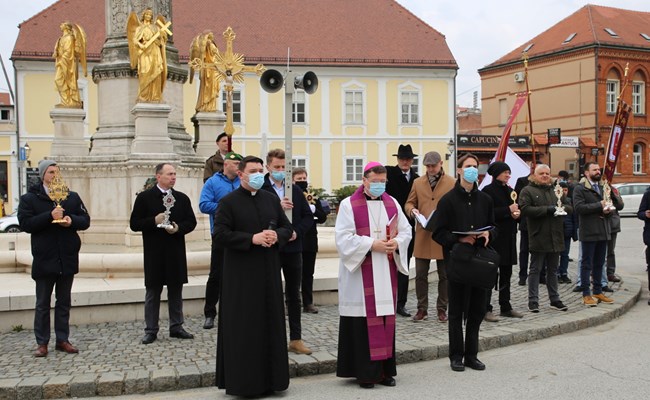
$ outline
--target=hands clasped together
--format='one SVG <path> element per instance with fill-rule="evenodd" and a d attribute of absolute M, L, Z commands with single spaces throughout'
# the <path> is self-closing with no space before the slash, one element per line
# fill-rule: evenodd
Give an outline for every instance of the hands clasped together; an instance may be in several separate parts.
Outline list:
<path fill-rule="evenodd" d="M 392 253 L 396 251 L 398 247 L 398 243 L 394 239 L 388 240 L 380 240 L 376 239 L 378 240 L 374 240 L 370 250 L 385 253 Z"/>
<path fill-rule="evenodd" d="M 278 240 L 276 231 L 267 229 L 254 235 L 252 239 L 253 244 L 257 245 L 261 245 L 263 247 L 270 247 L 274 245 Z"/>

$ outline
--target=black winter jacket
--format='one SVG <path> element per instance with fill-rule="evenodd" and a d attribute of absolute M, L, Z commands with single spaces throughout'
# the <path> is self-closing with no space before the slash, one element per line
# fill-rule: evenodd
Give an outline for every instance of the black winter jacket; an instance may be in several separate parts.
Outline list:
<path fill-rule="evenodd" d="M 602 199 L 603 187 L 599 185 L 600 195 L 595 191 L 590 183 L 586 179 L 574 188 L 573 199 L 574 207 L 579 216 L 579 230 L 578 232 L 580 241 L 601 241 L 610 240 L 611 236 L 611 225 L 610 220 L 612 213 L 605 214 L 601 203 Z M 615 207 L 623 207 L 618 202 L 616 196 L 612 196 L 612 200 Z"/>
<path fill-rule="evenodd" d="M 453 245 L 459 241 L 462 236 L 451 232 L 455 231 L 467 231 L 495 225 L 493 202 L 490 196 L 478 190 L 476 184 L 471 192 L 467 192 L 457 180 L 455 187 L 441 198 L 439 202 L 433 218 L 433 239 L 443 247 L 444 258 L 449 261 L 449 254 Z M 495 229 L 490 232 L 490 241 L 494 241 L 498 231 Z"/>
<path fill-rule="evenodd" d="M 510 206 L 513 202 L 510 196 L 513 189 L 493 179 L 492 183 L 483 188 L 483 192 L 487 194 L 492 198 L 494 205 L 495 224 L 498 229 L 498 238 L 492 241 L 491 245 L 500 255 L 500 265 L 517 265 L 517 259 L 516 237 L 517 233 L 517 220 L 513 219 L 510 210 Z"/>
<path fill-rule="evenodd" d="M 54 223 L 51 214 L 56 205 L 46 193 L 42 181 L 40 181 L 31 187 L 27 193 L 20 197 L 18 212 L 18 218 L 21 229 L 26 232 L 31 234 L 31 245 L 33 258 L 31 275 L 33 279 L 52 277 L 60 275 L 73 275 L 79 273 L 79 253 L 82 241 L 76 231 L 89 229 L 90 223 L 90 217 L 82 201 L 77 193 L 70 191 L 67 199 L 62 202 L 61 206 L 64 210 L 64 216 L 70 216 L 72 222 L 71 226 L 66 228 L 59 224 Z"/>

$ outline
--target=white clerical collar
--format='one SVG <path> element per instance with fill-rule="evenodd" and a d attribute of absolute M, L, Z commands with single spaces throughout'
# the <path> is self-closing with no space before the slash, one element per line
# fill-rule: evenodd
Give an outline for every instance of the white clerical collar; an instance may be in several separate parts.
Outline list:
<path fill-rule="evenodd" d="M 156 183 L 156 187 L 164 194 L 166 194 L 170 189 L 171 191 L 171 188 L 166 190 L 167 189 L 164 189 L 157 184 Z"/>

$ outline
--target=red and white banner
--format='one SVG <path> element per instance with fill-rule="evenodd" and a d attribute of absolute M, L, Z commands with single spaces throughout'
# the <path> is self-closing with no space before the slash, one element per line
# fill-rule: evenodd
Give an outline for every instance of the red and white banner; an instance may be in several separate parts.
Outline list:
<path fill-rule="evenodd" d="M 603 176 L 611 183 L 614 173 L 620 152 L 625 131 L 632 109 L 628 104 L 621 100 L 620 99 L 617 109 L 617 111 L 609 138 L 605 163 L 603 170 Z"/>
<path fill-rule="evenodd" d="M 506 124 L 504 131 L 501 138 L 500 143 L 495 156 L 495 161 L 504 161 L 508 147 L 511 130 L 513 124 L 515 119 L 522 107 L 525 103 L 528 97 L 528 92 L 521 92 L 517 94 L 516 100 Z"/>

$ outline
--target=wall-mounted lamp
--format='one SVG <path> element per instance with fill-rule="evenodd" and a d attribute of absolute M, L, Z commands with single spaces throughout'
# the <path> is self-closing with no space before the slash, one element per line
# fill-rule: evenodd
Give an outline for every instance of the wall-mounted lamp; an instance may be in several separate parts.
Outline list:
<path fill-rule="evenodd" d="M 454 153 L 455 147 L 455 143 L 453 139 L 450 139 L 447 145 L 448 154 L 446 154 L 446 160 L 449 160 Z"/>
<path fill-rule="evenodd" d="M 31 162 L 30 157 L 31 153 L 31 149 L 27 142 L 26 142 L 24 146 L 25 155 L 25 159 L 27 163 L 27 165 L 31 167 Z"/>

